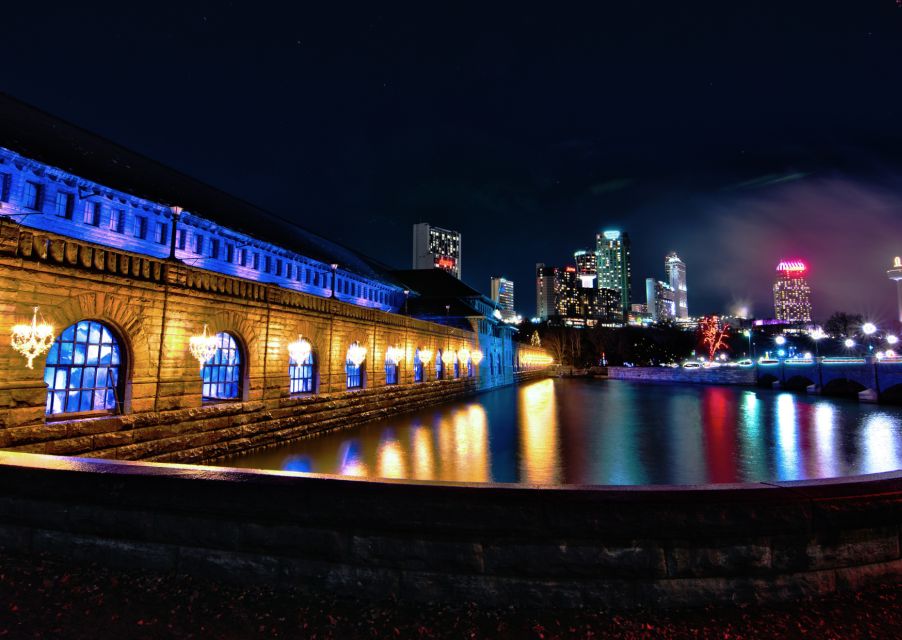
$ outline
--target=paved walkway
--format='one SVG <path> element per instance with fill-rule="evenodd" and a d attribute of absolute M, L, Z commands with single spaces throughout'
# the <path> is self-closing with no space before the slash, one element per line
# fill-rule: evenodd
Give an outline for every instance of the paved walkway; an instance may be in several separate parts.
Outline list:
<path fill-rule="evenodd" d="M 398 603 L 379 606 L 325 597 L 312 599 L 298 593 L 224 584 L 190 577 L 114 571 L 96 567 L 70 567 L 61 564 L 0 556 L 0 638 L 308 638 L 329 639 L 378 638 L 491 638 L 495 639 L 616 638 L 815 638 L 819 640 L 867 638 L 884 639 L 902 637 L 902 583 L 809 601 L 763 606 L 720 606 L 697 610 L 661 612 L 608 612 L 600 611 L 544 612 L 512 610 L 484 610 L 472 602 L 449 606 L 410 606 Z"/>

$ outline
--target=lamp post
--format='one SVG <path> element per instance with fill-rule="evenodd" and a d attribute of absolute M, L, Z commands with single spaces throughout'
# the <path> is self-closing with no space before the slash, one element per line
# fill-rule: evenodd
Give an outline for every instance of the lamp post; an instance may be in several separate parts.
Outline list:
<path fill-rule="evenodd" d="M 877 328 L 875 324 L 871 322 L 867 322 L 862 325 L 862 333 L 864 334 L 868 352 L 873 352 L 873 345 L 871 341 L 871 337 L 877 332 Z"/>
<path fill-rule="evenodd" d="M 176 252 L 177 227 L 183 208 L 174 205 L 170 207 L 172 223 L 170 246 L 170 253 L 168 259 L 171 260 L 176 260 L 175 250 Z"/>
<path fill-rule="evenodd" d="M 337 283 L 336 280 L 338 264 L 337 263 L 330 264 L 332 274 L 331 287 L 331 291 L 330 298 L 336 298 L 336 287 Z"/>
<path fill-rule="evenodd" d="M 748 338 L 749 350 L 749 358 L 754 359 L 753 349 L 752 342 L 752 330 L 747 329 L 742 332 Z"/>
<path fill-rule="evenodd" d="M 410 291 L 409 289 L 404 289 L 403 292 L 405 297 L 404 306 L 404 315 L 409 315 L 408 310 L 408 303 Z"/>

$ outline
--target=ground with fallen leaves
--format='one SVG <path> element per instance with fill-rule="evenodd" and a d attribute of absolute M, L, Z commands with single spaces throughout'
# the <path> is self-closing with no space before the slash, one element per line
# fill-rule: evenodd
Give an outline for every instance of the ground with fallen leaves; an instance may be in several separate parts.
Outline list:
<path fill-rule="evenodd" d="M 476 603 L 412 605 L 401 603 L 374 604 L 325 596 L 312 598 L 293 591 L 221 583 L 189 576 L 117 571 L 97 566 L 70 566 L 49 561 L 0 556 L 0 638 L 308 638 L 345 640 L 359 638 L 449 638 L 534 639 L 579 638 L 614 639 L 653 638 L 815 638 L 819 640 L 866 638 L 884 639 L 902 637 L 902 583 L 873 587 L 861 592 L 833 595 L 812 601 L 750 606 L 723 605 L 691 610 L 614 612 L 597 610 L 553 611 L 483 609 Z"/>

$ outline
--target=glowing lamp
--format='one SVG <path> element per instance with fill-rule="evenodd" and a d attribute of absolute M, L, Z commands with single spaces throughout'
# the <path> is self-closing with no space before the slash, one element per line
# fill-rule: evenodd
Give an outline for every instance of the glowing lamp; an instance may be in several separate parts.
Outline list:
<path fill-rule="evenodd" d="M 867 322 L 862 325 L 862 331 L 864 334 L 869 336 L 873 334 L 877 331 L 877 327 L 872 322 Z"/>
<path fill-rule="evenodd" d="M 458 351 L 458 356 L 461 361 L 465 363 L 471 361 L 471 353 L 465 346 Z"/>
<path fill-rule="evenodd" d="M 885 351 L 885 355 L 886 357 L 891 358 L 896 357 L 896 354 L 894 350 L 889 349 Z"/>
<path fill-rule="evenodd" d="M 784 336 L 780 335 L 775 338 L 775 343 L 778 345 L 783 345 L 786 343 L 786 339 Z"/>
<path fill-rule="evenodd" d="M 483 353 L 478 349 L 471 352 L 471 359 L 474 365 L 477 366 L 479 365 L 483 358 Z"/>
<path fill-rule="evenodd" d="M 52 346 L 54 338 L 52 325 L 43 322 L 39 324 L 37 319 L 38 307 L 34 307 L 32 320 L 31 324 L 18 324 L 12 327 L 11 334 L 11 347 L 27 359 L 26 367 L 33 370 L 33 360 L 47 351 Z"/>
<path fill-rule="evenodd" d="M 389 346 L 386 350 L 386 361 L 396 365 L 400 363 L 404 356 L 404 350 L 399 347 L 395 346 Z"/>
<path fill-rule="evenodd" d="M 442 362 L 446 365 L 451 365 L 455 362 L 456 356 L 455 352 L 451 349 L 446 349 L 442 354 Z"/>
<path fill-rule="evenodd" d="M 899 338 L 896 336 L 891 334 L 886 336 L 886 342 L 891 345 L 895 345 L 899 342 Z"/>
<path fill-rule="evenodd" d="M 852 338 L 847 338 L 844 342 L 844 346 L 847 348 L 852 348 L 855 344 L 854 340 L 850 339 Z"/>
<path fill-rule="evenodd" d="M 305 363 L 312 351 L 312 346 L 310 342 L 299 335 L 298 340 L 291 343 L 287 346 L 290 357 L 298 364 Z"/>
<path fill-rule="evenodd" d="M 432 361 L 433 353 L 430 349 L 421 349 L 419 352 L 419 359 L 423 365 L 428 365 Z"/>
<path fill-rule="evenodd" d="M 347 358 L 355 367 L 359 367 L 366 358 L 367 349 L 356 342 L 349 346 L 347 354 Z"/>
<path fill-rule="evenodd" d="M 206 323 L 204 324 L 202 335 L 198 335 L 192 336 L 189 340 L 189 349 L 193 357 L 198 360 L 201 367 L 216 354 L 217 346 L 217 341 L 215 336 L 208 335 Z"/>

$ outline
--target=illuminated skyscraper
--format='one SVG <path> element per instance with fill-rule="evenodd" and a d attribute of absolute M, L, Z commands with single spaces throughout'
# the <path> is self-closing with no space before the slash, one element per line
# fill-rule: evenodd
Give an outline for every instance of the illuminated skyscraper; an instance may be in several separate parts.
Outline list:
<path fill-rule="evenodd" d="M 514 282 L 500 276 L 491 277 L 491 299 L 500 305 L 501 309 L 502 319 L 508 321 L 514 319 L 516 315 L 514 308 Z"/>
<path fill-rule="evenodd" d="M 807 268 L 804 262 L 797 260 L 788 261 L 784 260 L 778 264 L 777 269 L 778 277 L 773 287 L 775 315 L 776 319 L 789 323 L 811 323 L 812 313 L 810 298 L 811 292 L 806 278 Z"/>
<path fill-rule="evenodd" d="M 624 318 L 627 316 L 631 302 L 631 254 L 629 237 L 627 233 L 615 230 L 608 230 L 597 234 L 596 239 L 596 248 L 598 280 L 597 284 L 599 289 L 605 288 L 617 291 L 620 296 L 621 311 Z"/>
<path fill-rule="evenodd" d="M 551 316 L 555 314 L 556 302 L 556 284 L 558 268 L 547 266 L 543 263 L 536 264 L 536 316 L 542 320 L 546 320 Z"/>
<path fill-rule="evenodd" d="M 647 310 L 651 317 L 652 322 L 664 322 L 675 318 L 675 291 L 669 284 L 661 281 L 657 281 L 653 278 L 646 278 L 646 288 Z"/>
<path fill-rule="evenodd" d="M 665 266 L 666 280 L 669 284 L 673 292 L 674 310 L 674 317 L 678 319 L 687 319 L 689 315 L 688 310 L 687 287 L 686 278 L 686 265 L 678 256 L 675 252 L 670 252 L 665 258 Z"/>
<path fill-rule="evenodd" d="M 432 226 L 427 223 L 418 223 L 413 225 L 413 269 L 420 269 L 440 268 L 447 271 L 459 279 L 461 278 L 461 233 Z"/>
<path fill-rule="evenodd" d="M 900 323 L 902 323 L 902 257 L 894 257 L 893 267 L 887 271 L 887 274 L 890 279 L 896 282 L 898 299 L 898 318 Z"/>
<path fill-rule="evenodd" d="M 597 256 L 595 252 L 584 250 L 577 250 L 574 254 L 577 275 L 580 279 L 583 288 L 595 287 L 597 276 Z"/>

